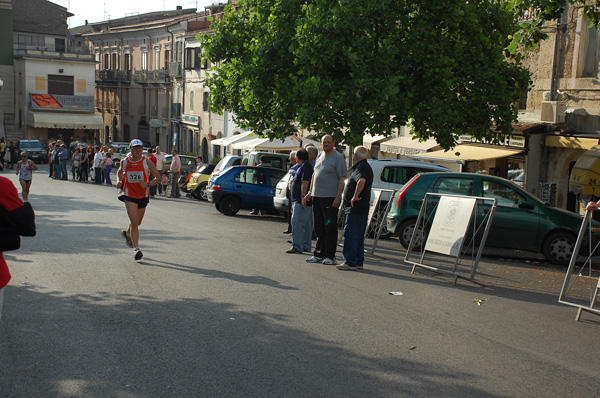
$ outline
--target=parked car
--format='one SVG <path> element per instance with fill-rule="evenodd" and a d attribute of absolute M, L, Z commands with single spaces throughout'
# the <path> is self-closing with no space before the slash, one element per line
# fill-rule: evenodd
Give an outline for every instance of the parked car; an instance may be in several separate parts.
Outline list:
<path fill-rule="evenodd" d="M 231 216 L 237 214 L 240 209 L 254 209 L 271 211 L 275 210 L 273 202 L 276 186 L 286 172 L 280 169 L 267 167 L 241 166 L 234 166 L 225 170 L 217 176 L 211 176 L 207 193 L 208 200 L 215 204 L 216 209 L 223 214 Z"/>
<path fill-rule="evenodd" d="M 226 155 L 218 162 L 214 169 L 212 173 L 212 175 L 216 175 L 220 173 L 222 171 L 232 166 L 239 165 L 241 164 L 242 158 L 241 156 L 233 155 Z"/>
<path fill-rule="evenodd" d="M 290 200 L 288 197 L 288 187 L 291 176 L 289 170 L 281 179 L 276 186 L 276 191 L 274 199 L 274 208 L 278 211 L 285 212 L 289 212 L 289 204 Z"/>
<path fill-rule="evenodd" d="M 485 246 L 529 251 L 543 254 L 550 263 L 560 265 L 567 265 L 572 255 L 577 235 L 582 224 L 582 217 L 574 213 L 547 205 L 517 185 L 503 178 L 480 174 L 464 173 L 424 173 L 413 177 L 393 199 L 392 207 L 387 217 L 387 230 L 397 234 L 401 245 L 407 249 L 416 226 L 417 218 L 426 193 L 434 193 L 497 198 L 497 205 Z M 600 238 L 600 223 L 594 221 L 593 240 L 597 242 Z M 489 210 L 489 206 L 479 205 L 480 217 Z M 426 239 L 416 240 L 416 248 L 420 249 Z"/>
<path fill-rule="evenodd" d="M 209 179 L 212 172 L 216 166 L 215 164 L 205 164 L 200 170 L 193 173 L 188 182 L 186 190 L 193 197 L 204 201 L 208 200 L 207 193 L 207 188 Z"/>
<path fill-rule="evenodd" d="M 19 140 L 17 147 L 19 152 L 26 152 L 29 159 L 37 163 L 48 162 L 48 154 L 44 147 L 39 140 Z"/>
<path fill-rule="evenodd" d="M 107 145 L 110 148 L 112 148 L 114 153 L 112 158 L 114 163 L 113 168 L 118 169 L 119 165 L 120 165 L 120 161 L 126 157 L 130 151 L 128 142 L 113 142 Z"/>
<path fill-rule="evenodd" d="M 251 151 L 243 154 L 241 165 L 259 166 L 261 157 L 265 157 L 265 162 L 271 167 L 281 169 L 285 171 L 289 170 L 290 166 L 289 158 L 289 154 L 277 153 L 269 152 Z"/>

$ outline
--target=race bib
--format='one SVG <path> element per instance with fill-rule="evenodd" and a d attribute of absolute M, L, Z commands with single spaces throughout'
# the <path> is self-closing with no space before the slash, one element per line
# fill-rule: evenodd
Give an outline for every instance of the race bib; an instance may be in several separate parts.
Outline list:
<path fill-rule="evenodd" d="M 128 171 L 127 174 L 127 179 L 129 183 L 139 183 L 143 181 L 143 177 L 144 175 L 142 171 Z"/>

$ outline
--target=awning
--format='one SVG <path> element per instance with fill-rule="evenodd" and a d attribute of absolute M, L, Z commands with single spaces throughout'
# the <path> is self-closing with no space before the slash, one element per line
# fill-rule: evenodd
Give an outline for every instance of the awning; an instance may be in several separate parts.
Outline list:
<path fill-rule="evenodd" d="M 105 128 L 102 116 L 91 114 L 52 112 L 36 112 L 28 111 L 27 116 L 27 124 L 32 127 L 41 128 L 75 129 L 88 129 L 92 130 Z"/>
<path fill-rule="evenodd" d="M 228 136 L 223 138 L 212 140 L 211 143 L 213 145 L 223 146 L 227 146 L 233 143 L 240 141 L 248 140 L 256 138 L 256 137 L 252 131 L 247 131 L 249 132 L 244 132 L 236 135 Z"/>
<path fill-rule="evenodd" d="M 494 147 L 477 146 L 464 144 L 465 145 L 459 145 L 448 151 L 441 150 L 414 155 L 410 155 L 407 157 L 421 160 L 440 161 L 449 161 L 463 164 L 468 161 L 476 161 L 500 158 L 511 156 L 521 153 L 523 149 L 513 149 Z"/>
<path fill-rule="evenodd" d="M 592 148 L 581 154 L 572 169 L 569 184 L 569 188 L 571 192 L 585 196 L 592 196 L 600 197 L 600 145 Z"/>
<path fill-rule="evenodd" d="M 599 140 L 595 138 L 582 138 L 576 137 L 554 136 L 546 136 L 545 145 L 547 147 L 552 147 L 574 149 L 581 149 L 588 150 L 599 144 Z"/>
<path fill-rule="evenodd" d="M 365 134 L 363 137 L 363 144 L 367 149 L 371 149 L 372 145 L 375 144 L 390 140 L 395 137 L 392 136 L 376 135 L 373 136 L 369 134 Z"/>
<path fill-rule="evenodd" d="M 380 151 L 402 155 L 408 155 L 424 153 L 433 148 L 439 145 L 435 140 L 431 139 L 423 142 L 415 140 L 411 137 L 404 136 L 394 138 L 386 142 L 382 142 L 380 146 Z"/>
<path fill-rule="evenodd" d="M 241 142 L 235 143 L 231 145 L 231 149 L 256 150 L 290 151 L 296 150 L 301 148 L 300 140 L 296 137 L 288 137 L 284 140 L 278 139 L 271 141 L 267 138 L 257 138 L 252 140 Z"/>

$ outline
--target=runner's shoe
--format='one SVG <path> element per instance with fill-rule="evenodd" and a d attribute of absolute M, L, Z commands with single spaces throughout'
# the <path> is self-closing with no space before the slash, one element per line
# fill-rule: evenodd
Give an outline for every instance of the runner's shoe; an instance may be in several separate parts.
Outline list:
<path fill-rule="evenodd" d="M 143 256 L 143 254 L 139 248 L 135 248 L 137 249 L 134 249 L 134 259 L 137 260 L 141 260 Z"/>
<path fill-rule="evenodd" d="M 127 232 L 126 230 L 122 230 L 121 233 L 122 237 L 125 239 L 127 247 L 133 248 L 133 244 L 131 238 L 131 237 Z"/>

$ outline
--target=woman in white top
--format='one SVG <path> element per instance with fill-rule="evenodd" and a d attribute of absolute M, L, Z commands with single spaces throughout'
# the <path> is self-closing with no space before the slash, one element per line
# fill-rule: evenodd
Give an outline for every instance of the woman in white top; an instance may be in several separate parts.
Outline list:
<path fill-rule="evenodd" d="M 19 179 L 22 189 L 22 196 L 24 202 L 28 202 L 28 197 L 32 180 L 32 170 L 38 170 L 37 165 L 33 161 L 29 160 L 28 161 L 27 152 L 23 151 L 25 152 L 21 152 L 21 160 L 18 161 L 16 170 L 16 174 L 19 175 Z"/>

